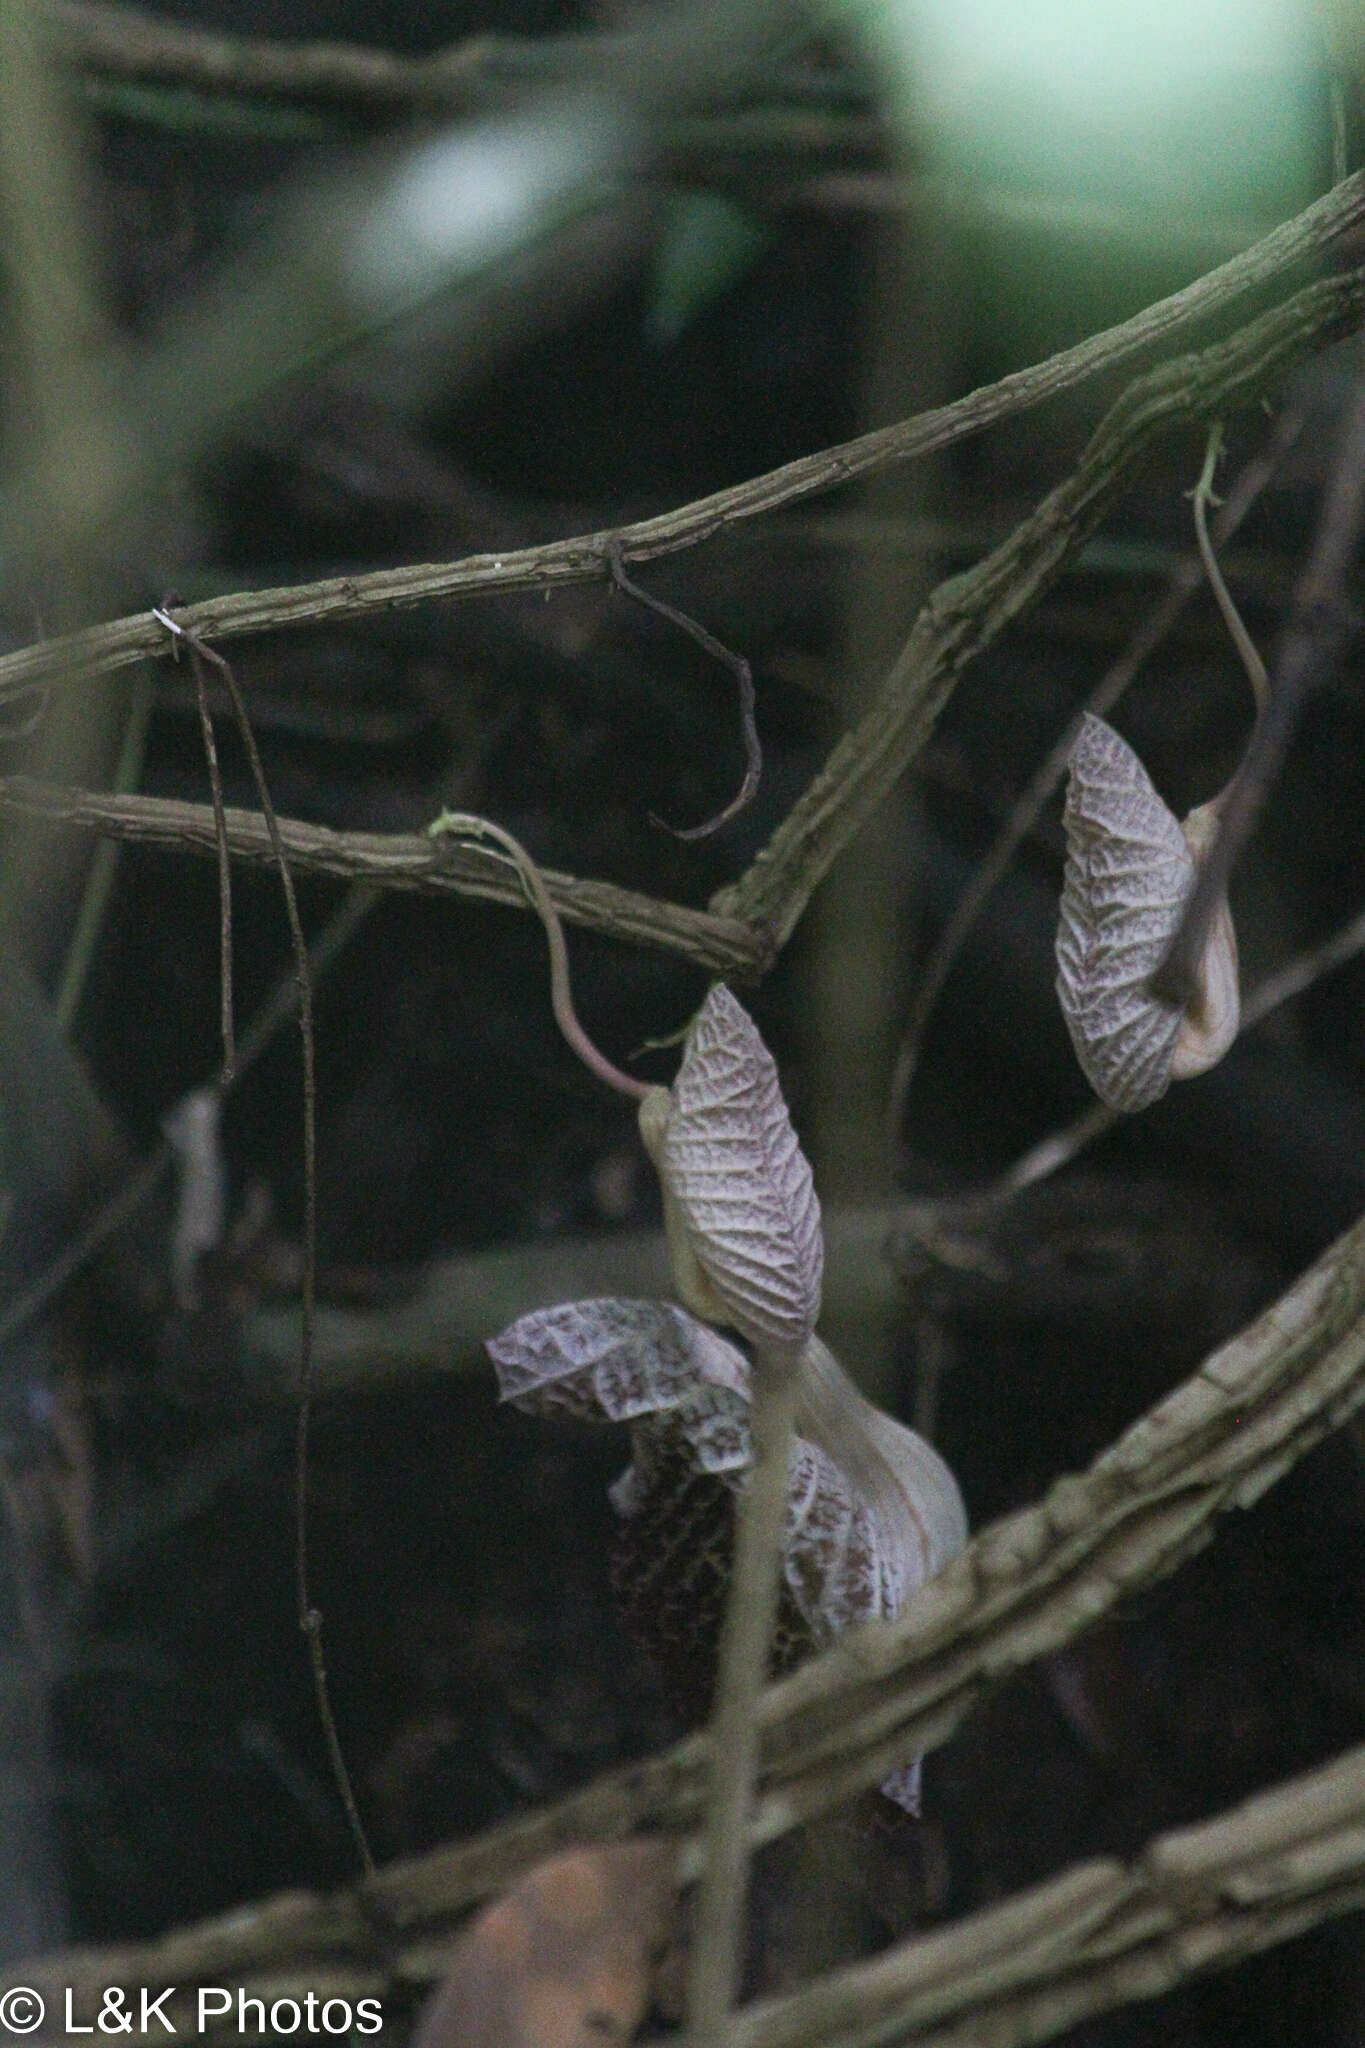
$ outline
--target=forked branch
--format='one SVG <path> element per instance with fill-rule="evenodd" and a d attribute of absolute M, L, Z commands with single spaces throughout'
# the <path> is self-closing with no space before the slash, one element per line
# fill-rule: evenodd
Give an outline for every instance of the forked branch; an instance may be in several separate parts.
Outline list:
<path fill-rule="evenodd" d="M 1351 271 L 1315 284 L 1200 355 L 1180 358 L 1135 381 L 1102 422 L 1076 470 L 978 566 L 939 585 L 925 605 L 904 649 L 861 722 L 835 746 L 827 762 L 744 875 L 714 897 L 708 915 L 604 884 L 548 874 L 546 885 L 561 917 L 684 955 L 717 973 L 750 976 L 764 972 L 794 929 L 814 888 L 924 743 L 963 668 L 1031 604 L 1060 572 L 1162 434 L 1247 400 L 1297 358 L 1356 326 L 1365 310 L 1365 272 Z M 335 832 L 309 824 L 281 821 L 286 848 L 294 865 L 395 887 L 453 891 L 526 906 L 515 867 L 489 849 L 467 844 L 439 853 L 427 839 Z M 217 846 L 207 808 L 145 797 L 114 798 L 57 789 L 14 776 L 0 781 L 0 804 L 110 834 L 208 851 Z M 99 634 L 109 656 L 136 619 L 0 660 L 0 698 L 36 680 L 29 667 L 60 648 L 100 665 Z M 252 813 L 226 813 L 227 844 L 238 859 L 268 860 L 269 844 Z M 182 623 L 215 617 L 214 631 L 232 630 L 213 603 L 181 610 Z M 142 645 L 135 633 L 126 650 L 103 665 L 118 666 Z M 610 552 L 620 536 L 597 536 Z"/>
<path fill-rule="evenodd" d="M 1193 424 L 1254 397 L 1283 369 L 1309 351 L 1354 329 L 1365 309 L 1365 273 L 1354 270 L 1311 286 L 1206 351 L 1172 360 L 1131 384 L 1098 427 L 1076 469 L 980 564 L 938 585 L 926 602 L 900 655 L 859 723 L 838 742 L 821 770 L 742 878 L 713 897 L 712 908 L 723 914 L 772 923 L 779 944 L 791 933 L 814 889 L 925 743 L 962 670 L 1045 590 L 1097 524 L 1134 471 L 1172 427 Z"/>

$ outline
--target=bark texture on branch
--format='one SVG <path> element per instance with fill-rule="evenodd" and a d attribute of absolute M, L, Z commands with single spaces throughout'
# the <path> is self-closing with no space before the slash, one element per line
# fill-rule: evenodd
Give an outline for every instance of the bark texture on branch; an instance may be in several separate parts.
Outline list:
<path fill-rule="evenodd" d="M 858 725 L 838 742 L 826 763 L 742 876 L 716 893 L 708 915 L 600 883 L 547 874 L 551 896 L 565 919 L 677 953 L 717 973 L 762 974 L 797 924 L 814 889 L 924 744 L 962 669 L 1032 604 L 1086 539 L 1127 480 L 1164 432 L 1248 400 L 1300 356 L 1357 327 L 1365 308 L 1365 270 L 1321 280 L 1202 353 L 1178 358 L 1132 383 L 1101 423 L 1076 469 L 977 566 L 938 585 L 924 606 L 903 651 Z M 447 845 L 416 836 L 342 833 L 292 820 L 282 823 L 287 853 L 298 866 L 392 887 L 451 891 L 526 906 L 515 870 L 497 852 L 466 841 Z M 106 797 L 9 778 L 0 783 L 0 805 L 121 836 L 212 853 L 218 846 L 210 807 L 137 796 Z M 0 659 L 0 698 L 41 678 L 47 657 L 107 668 L 144 651 L 136 618 Z M 205 637 L 245 630 L 249 606 L 291 594 L 266 592 L 185 608 L 176 624 Z M 226 814 L 230 851 L 253 862 L 272 858 L 263 824 L 255 814 L 234 810 Z M 563 558 L 580 543 L 539 551 L 542 564 Z M 177 645 L 154 618 L 158 643 Z M 630 529 L 601 540 L 615 546 Z M 284 621 L 262 614 L 256 627 Z"/>
<path fill-rule="evenodd" d="M 1178 335 L 1334 247 L 1365 221 L 1365 172 L 1356 173 L 1244 252 L 1116 326 L 941 407 L 813 454 L 670 511 L 629 525 L 514 551 L 337 577 L 302 585 L 233 593 L 177 609 L 182 628 L 214 643 L 289 627 L 362 618 L 418 602 L 530 591 L 607 580 L 613 547 L 627 564 L 672 554 L 710 539 L 734 523 L 795 503 L 896 462 L 933 453 L 1091 379 Z M 32 645 L 0 658 L 0 702 L 37 685 L 108 673 L 136 661 L 170 654 L 170 638 L 150 610 Z"/>
<path fill-rule="evenodd" d="M 1107 1859 L 1088 1863 L 929 1935 L 903 1943 L 866 1965 L 835 1973 L 791 1997 L 758 2004 L 736 2015 L 727 2038 L 731 2048 L 871 2048 L 912 2037 L 923 2048 L 1016 2048 L 1047 2039 L 1098 2011 L 1163 1993 L 1203 1970 L 1230 1966 L 1248 1954 L 1290 1938 L 1322 1920 L 1365 1906 L 1365 1748 L 1359 1748 L 1208 1821 L 1160 1836 L 1129 1866 Z"/>
<path fill-rule="evenodd" d="M 301 820 L 278 820 L 285 852 L 296 872 L 326 874 L 383 888 L 475 898 L 521 909 L 530 908 L 514 863 L 495 849 L 467 839 L 338 831 Z M 717 974 L 749 978 L 765 969 L 771 952 L 763 934 L 741 921 L 699 911 L 606 883 L 545 870 L 541 876 L 562 919 L 627 942 L 668 951 Z M 118 839 L 213 857 L 218 847 L 212 806 L 139 795 L 104 795 L 17 776 L 0 779 L 0 808 Z M 234 858 L 258 866 L 272 866 L 274 857 L 262 814 L 228 806 L 224 814 L 228 850 Z"/>

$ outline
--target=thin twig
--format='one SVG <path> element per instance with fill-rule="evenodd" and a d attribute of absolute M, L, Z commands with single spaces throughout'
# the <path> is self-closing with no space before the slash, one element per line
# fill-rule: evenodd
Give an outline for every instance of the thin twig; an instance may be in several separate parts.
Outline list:
<path fill-rule="evenodd" d="M 308 984 L 314 990 L 329 971 L 339 954 L 379 902 L 379 891 L 357 884 L 350 889 L 325 922 L 307 953 Z M 236 1063 L 232 1077 L 220 1077 L 217 1084 L 221 1093 L 237 1082 L 251 1069 L 277 1033 L 298 1009 L 298 980 L 292 972 L 281 976 L 271 994 L 266 998 L 238 1042 Z"/>
<path fill-rule="evenodd" d="M 1192 497 L 1193 518 L 1200 557 L 1212 591 L 1251 685 L 1258 717 L 1265 711 L 1269 693 L 1269 683 L 1265 665 L 1244 623 L 1223 577 L 1208 527 L 1207 507 L 1213 501 L 1213 480 L 1223 444 L 1223 422 L 1214 421 L 1209 431 L 1204 464 Z"/>
<path fill-rule="evenodd" d="M 1193 326 L 1336 244 L 1365 220 L 1365 173 L 1357 172 L 1301 214 L 1225 264 L 1113 328 L 943 406 L 806 457 L 648 520 L 517 551 L 332 578 L 299 586 L 240 592 L 182 607 L 177 612 L 184 627 L 219 642 L 285 627 L 372 616 L 407 604 L 562 587 L 604 579 L 613 540 L 628 563 L 654 559 L 705 542 L 735 523 L 794 503 L 892 463 L 933 453 L 1117 367 L 1139 353 L 1187 333 Z M 142 657 L 165 655 L 165 636 L 149 611 L 31 646 L 0 658 L 0 701 L 39 681 L 59 683 L 67 673 L 105 674 Z"/>
<path fill-rule="evenodd" d="M 364 882 L 367 886 L 489 901 L 524 911 L 530 905 L 523 886 L 511 864 L 475 841 L 436 845 L 428 834 L 382 834 L 343 832 L 298 820 L 278 819 L 280 835 L 294 869 Z M 608 884 L 541 869 L 542 881 L 561 919 L 627 943 L 654 947 L 720 976 L 749 980 L 764 973 L 774 954 L 766 934 L 743 923 Z M 210 806 L 144 796 L 113 796 L 17 776 L 0 778 L 0 806 L 111 837 L 212 857 L 216 850 L 215 824 Z M 234 859 L 267 866 L 274 856 L 261 814 L 228 806 L 224 815 L 228 844 Z"/>
<path fill-rule="evenodd" d="M 1239 768 L 1221 802 L 1219 831 L 1200 866 L 1176 933 L 1149 986 L 1158 999 L 1183 1007 L 1192 992 L 1210 926 L 1226 896 L 1232 870 L 1275 780 L 1307 696 L 1329 680 L 1358 624 L 1348 592 L 1348 574 L 1365 514 L 1365 358 L 1358 355 L 1357 372 L 1311 549 L 1280 643 L 1270 693 Z"/>
<path fill-rule="evenodd" d="M 726 647 L 695 619 L 648 592 L 630 578 L 624 567 L 620 544 L 615 539 L 609 545 L 609 565 L 613 583 L 617 588 L 683 631 L 714 658 L 730 668 L 738 681 L 742 731 L 746 760 L 745 772 L 737 793 L 718 814 L 691 829 L 674 827 L 651 814 L 652 819 L 681 840 L 690 841 L 709 836 L 746 809 L 758 788 L 762 771 L 762 752 L 756 725 L 754 684 L 749 662 Z"/>
<path fill-rule="evenodd" d="M 737 1503 L 733 1562 L 719 1647 L 715 1702 L 708 1726 L 711 1763 L 706 1801 L 704 1855 L 689 1965 L 687 2006 L 688 2048 L 720 2048 L 735 1992 L 745 1925 L 744 1905 L 750 1855 L 749 1816 L 758 1752 L 757 1702 L 763 1690 L 779 1596 L 781 1553 L 799 1380 L 791 1360 L 776 1360 L 758 1353 L 753 1361 L 751 1418 L 753 1463 Z"/>
<path fill-rule="evenodd" d="M 900 1152 L 905 1113 L 928 1027 L 941 992 L 983 908 L 1064 775 L 1084 712 L 1106 717 L 1169 634 L 1203 583 L 1204 571 L 1198 556 L 1186 555 L 1172 569 L 1164 596 L 1147 612 L 1117 659 L 1112 663 L 1029 782 L 958 899 L 938 941 L 922 969 L 898 1054 L 889 1097 L 888 1132 L 893 1153 Z M 1305 417 L 1299 408 L 1285 408 L 1278 416 L 1265 446 L 1244 465 L 1213 523 L 1213 539 L 1219 547 L 1230 541 L 1302 432 Z"/>
<path fill-rule="evenodd" d="M 214 821 L 219 887 L 220 929 L 220 1011 L 224 1082 L 231 1080 L 235 1063 L 235 1039 L 233 989 L 233 935 L 231 861 L 228 843 L 222 780 L 206 683 L 204 662 L 193 653 L 191 662 L 200 727 L 209 780 Z M 159 611 L 158 615 L 173 637 L 181 630 L 167 612 Z"/>
<path fill-rule="evenodd" d="M 1122 1119 L 1122 1112 L 1101 1101 L 1092 1100 L 1075 1118 L 1028 1149 L 983 1193 L 983 1201 L 1005 1200 L 1061 1170 Z"/>
<path fill-rule="evenodd" d="M 314 1331 L 317 1255 L 316 1073 L 311 981 L 308 957 L 291 870 L 250 719 L 235 675 L 227 660 L 163 612 L 162 623 L 188 645 L 202 696 L 199 664 L 209 663 L 220 677 L 228 693 L 255 784 L 283 894 L 294 960 L 303 1068 L 303 1134 L 304 1202 L 301 1333 L 295 1469 L 295 1557 L 298 1622 L 307 1642 L 320 1718 L 337 1787 L 364 1871 L 372 1873 L 374 1863 L 341 1746 L 331 1702 L 322 1636 L 323 1617 L 311 1599 L 308 1539 L 309 1436 L 314 1390 Z"/>
<path fill-rule="evenodd" d="M 299 1624 L 307 1642 L 320 1715 L 335 1780 L 363 1869 L 372 1873 L 374 1862 L 341 1746 L 332 1705 L 323 1644 L 323 1616 L 311 1599 L 308 1540 L 309 1431 L 315 1380 L 314 1325 L 316 1298 L 317 1248 L 316 1061 L 309 960 L 292 877 L 252 728 L 236 679 L 226 660 L 195 644 L 194 653 L 212 660 L 229 692 L 277 862 L 287 912 L 298 990 L 298 1012 L 303 1064 L 303 1145 L 305 1206 L 303 1236 L 301 1344 L 295 1482 L 296 1582 Z"/>
<path fill-rule="evenodd" d="M 504 849 L 511 859 L 527 897 L 544 928 L 550 958 L 552 1011 L 565 1041 L 589 1070 L 613 1090 L 642 1101 L 651 1091 L 649 1086 L 619 1069 L 601 1053 L 582 1026 L 573 1003 L 566 942 L 563 927 L 541 870 L 518 840 L 503 827 L 476 815 L 446 810 L 427 829 L 429 838 L 443 840 L 451 836 L 478 842 L 489 838 Z"/>

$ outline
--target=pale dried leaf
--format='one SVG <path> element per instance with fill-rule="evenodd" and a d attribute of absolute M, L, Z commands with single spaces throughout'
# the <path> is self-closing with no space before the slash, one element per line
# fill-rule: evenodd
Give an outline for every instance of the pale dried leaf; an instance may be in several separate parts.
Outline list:
<path fill-rule="evenodd" d="M 178 1199 L 171 1243 L 171 1266 L 177 1301 L 188 1309 L 198 1305 L 197 1275 L 201 1259 L 218 1248 L 223 1236 L 228 1181 L 221 1143 L 221 1091 L 212 1087 L 194 1090 L 182 1097 L 163 1120 L 163 1132 L 176 1160 L 179 1177 Z"/>
<path fill-rule="evenodd" d="M 661 1170 L 666 1190 L 676 1202 L 692 1251 L 733 1324 L 755 1343 L 787 1350 L 798 1348 L 812 1330 L 819 1311 L 823 1260 L 820 1214 L 810 1169 L 792 1128 L 773 1061 L 747 1013 L 722 984 L 712 990 L 690 1032 L 663 1141 Z"/>
<path fill-rule="evenodd" d="M 1058 994 L 1079 1062 L 1099 1097 L 1117 1109 L 1136 1112 L 1157 1099 L 1167 1088 L 1184 1013 L 1152 996 L 1148 983 L 1174 934 L 1194 873 L 1194 859 L 1178 821 L 1156 792 L 1138 758 L 1111 727 L 1087 713 L 1071 755 L 1065 814 L 1067 854 L 1057 942 Z"/>

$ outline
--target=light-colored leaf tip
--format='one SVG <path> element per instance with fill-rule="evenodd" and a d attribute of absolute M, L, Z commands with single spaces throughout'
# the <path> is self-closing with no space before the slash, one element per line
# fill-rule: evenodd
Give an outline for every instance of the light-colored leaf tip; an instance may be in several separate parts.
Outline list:
<path fill-rule="evenodd" d="M 1067 853 L 1057 941 L 1058 995 L 1079 1063 L 1098 1095 L 1113 1108 L 1133 1113 L 1162 1096 L 1171 1081 L 1202 1072 L 1222 1057 L 1237 1035 L 1239 1012 L 1236 940 L 1227 904 L 1220 905 L 1201 961 L 1195 993 L 1183 1010 L 1155 998 L 1148 985 L 1176 930 L 1197 866 L 1217 823 L 1213 806 L 1200 807 L 1181 826 L 1155 790 L 1136 754 L 1107 723 L 1087 713 L 1072 751 L 1064 819 Z"/>
<path fill-rule="evenodd" d="M 725 986 L 712 990 L 691 1028 L 656 1159 L 666 1195 L 675 1203 L 692 1251 L 728 1321 L 756 1345 L 795 1352 L 812 1332 L 819 1312 L 823 1266 L 823 1235 L 811 1171 L 793 1130 L 772 1058 L 747 1013 Z"/>

